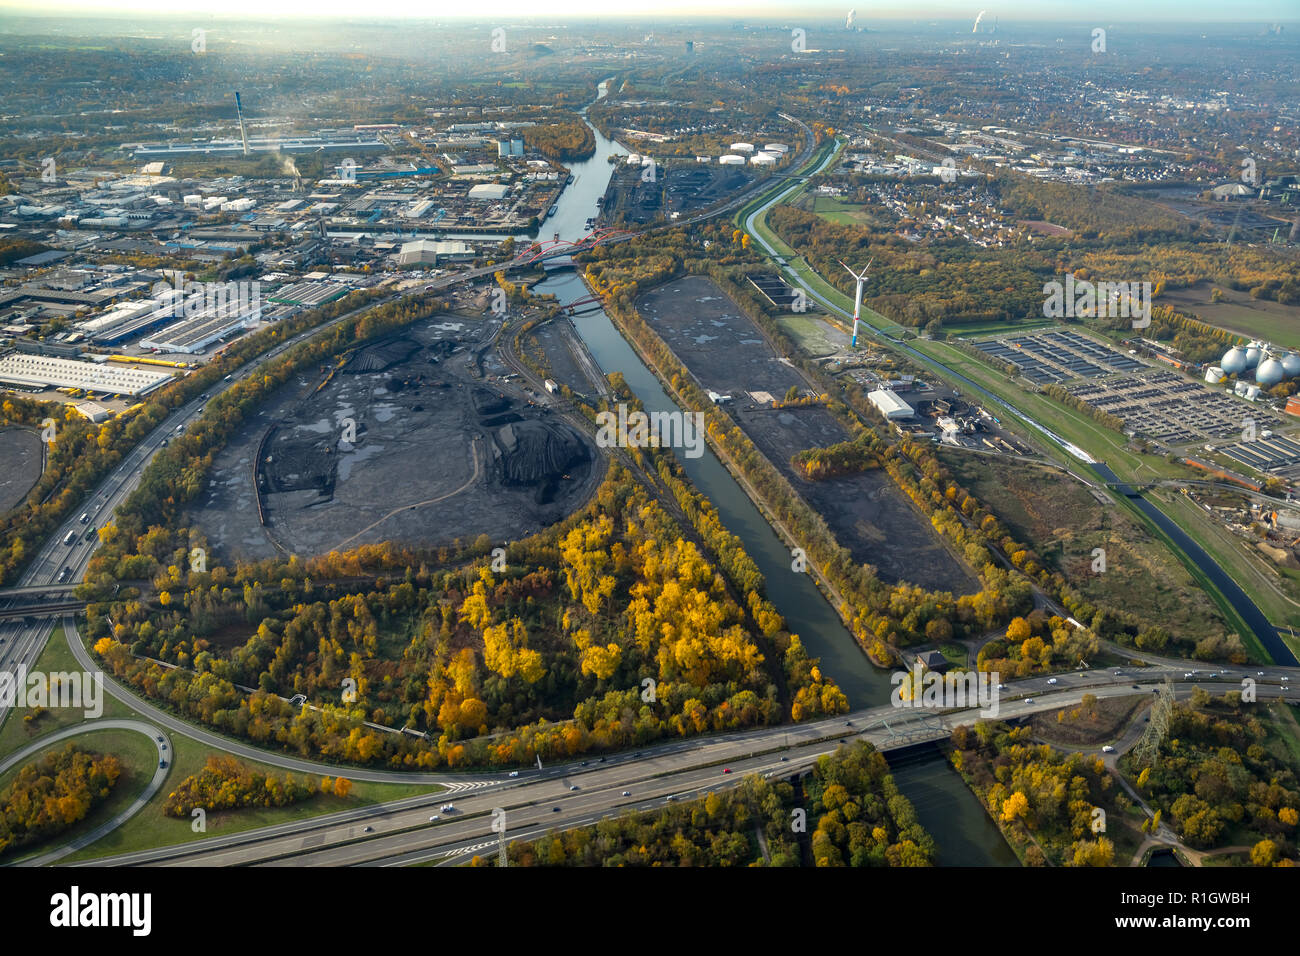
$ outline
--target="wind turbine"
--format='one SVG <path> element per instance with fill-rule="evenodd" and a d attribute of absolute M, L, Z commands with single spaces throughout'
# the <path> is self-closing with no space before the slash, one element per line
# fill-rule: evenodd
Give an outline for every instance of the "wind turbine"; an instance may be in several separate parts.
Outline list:
<path fill-rule="evenodd" d="M 856 348 L 857 343 L 863 288 L 868 276 L 868 271 L 874 258 L 867 263 L 860 275 L 841 260 L 837 260 L 856 280 L 854 304 L 853 327 L 851 346 Z"/>

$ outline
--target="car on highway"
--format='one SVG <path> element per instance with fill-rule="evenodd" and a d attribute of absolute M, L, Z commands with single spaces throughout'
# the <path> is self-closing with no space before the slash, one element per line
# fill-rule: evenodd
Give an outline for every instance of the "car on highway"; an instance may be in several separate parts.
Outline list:
<path fill-rule="evenodd" d="M 157 734 L 156 739 L 160 743 L 164 741 L 164 737 L 162 735 L 158 735 Z"/>
<path fill-rule="evenodd" d="M 86 532 L 84 536 L 85 540 L 90 541 L 96 537 L 97 533 L 97 529 L 93 528 L 89 528 Z"/>
<path fill-rule="evenodd" d="M 1007 686 L 1000 682 L 997 686 L 997 691 L 1003 691 L 1007 690 Z"/>
<path fill-rule="evenodd" d="M 561 808 L 557 806 L 552 808 L 552 812 L 559 813 Z"/>
<path fill-rule="evenodd" d="M 160 760 L 159 764 L 159 768 L 164 770 L 167 766 L 167 764 L 165 760 Z"/>
<path fill-rule="evenodd" d="M 673 802 L 677 800 L 676 795 L 669 795 L 665 798 L 669 802 Z"/>
<path fill-rule="evenodd" d="M 77 534 L 75 531 L 70 531 L 64 536 L 63 543 L 66 545 L 72 545 L 75 541 Z"/>
<path fill-rule="evenodd" d="M 1053 678 L 1048 679 L 1047 683 L 1050 685 L 1055 685 L 1059 682 L 1057 678 L 1053 677 Z"/>
<path fill-rule="evenodd" d="M 363 828 L 363 833 L 370 833 L 374 832 L 372 826 L 367 826 Z"/>
<path fill-rule="evenodd" d="M 724 773 L 722 774 L 729 774 L 732 772 L 730 768 L 724 768 L 722 772 Z"/>
<path fill-rule="evenodd" d="M 1111 745 L 1103 745 L 1102 752 L 1107 754 L 1115 752 L 1115 748 Z"/>
<path fill-rule="evenodd" d="M 515 770 L 510 772 L 508 776 L 511 778 L 517 778 L 519 775 L 519 771 Z"/>
<path fill-rule="evenodd" d="M 1288 682 L 1289 680 L 1289 676 L 1287 675 L 1282 675 L 1279 679 L 1283 682 Z"/>
<path fill-rule="evenodd" d="M 70 566 L 66 566 L 57 574 L 57 583 L 65 583 L 71 574 L 72 570 Z"/>
<path fill-rule="evenodd" d="M 160 443 L 160 447 L 165 447 L 169 444 L 167 439 L 163 439 Z"/>
<path fill-rule="evenodd" d="M 1031 697 L 1029 698 L 1025 698 L 1023 702 L 1026 704 L 1033 704 L 1035 700 Z"/>
<path fill-rule="evenodd" d="M 1184 677 L 1184 679 L 1188 679 L 1192 678 L 1193 674 L 1193 672 L 1185 672 Z"/>
<path fill-rule="evenodd" d="M 84 524 L 89 521 L 89 513 L 82 513 L 79 519 L 80 523 Z"/>
<path fill-rule="evenodd" d="M 569 791 L 571 792 L 578 791 L 579 787 L 575 784 L 569 787 Z"/>
<path fill-rule="evenodd" d="M 433 822 L 437 821 L 441 818 L 437 813 L 428 817 L 429 822 Z"/>
<path fill-rule="evenodd" d="M 622 796 L 626 797 L 631 796 L 631 795 L 630 791 L 624 790 L 626 791 L 622 791 Z"/>

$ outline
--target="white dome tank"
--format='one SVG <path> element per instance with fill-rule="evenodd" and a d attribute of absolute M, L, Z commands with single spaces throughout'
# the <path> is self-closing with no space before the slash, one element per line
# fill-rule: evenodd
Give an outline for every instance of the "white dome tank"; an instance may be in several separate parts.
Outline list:
<path fill-rule="evenodd" d="M 1281 362 L 1284 370 L 1288 378 L 1300 375 L 1300 354 L 1293 352 L 1287 352 L 1282 355 Z"/>
<path fill-rule="evenodd" d="M 1224 373 L 1231 375 L 1240 375 L 1247 367 L 1247 357 L 1246 350 L 1237 345 L 1226 352 L 1220 364 Z"/>
<path fill-rule="evenodd" d="M 1263 350 L 1258 343 L 1252 343 L 1245 349 L 1247 368 L 1255 368 L 1264 356 Z"/>
<path fill-rule="evenodd" d="M 1255 376 L 1256 382 L 1263 387 L 1271 387 L 1281 382 L 1285 375 L 1284 368 L 1281 362 L 1270 356 L 1258 366 Z"/>
<path fill-rule="evenodd" d="M 1205 382 L 1212 384 L 1219 384 L 1225 378 L 1224 369 L 1217 366 L 1211 366 L 1206 370 L 1205 377 Z"/>

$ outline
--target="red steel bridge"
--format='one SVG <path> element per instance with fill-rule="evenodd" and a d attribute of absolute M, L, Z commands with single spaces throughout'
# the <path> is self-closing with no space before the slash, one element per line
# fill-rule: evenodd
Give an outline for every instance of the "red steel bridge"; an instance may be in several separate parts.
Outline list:
<path fill-rule="evenodd" d="M 552 240 L 534 242 L 517 256 L 514 261 L 514 265 L 526 265 L 571 255 L 590 249 L 597 245 L 611 240 L 624 241 L 636 235 L 623 229 L 601 228 L 593 231 L 582 238 L 574 241 L 560 239 L 558 232 Z"/>

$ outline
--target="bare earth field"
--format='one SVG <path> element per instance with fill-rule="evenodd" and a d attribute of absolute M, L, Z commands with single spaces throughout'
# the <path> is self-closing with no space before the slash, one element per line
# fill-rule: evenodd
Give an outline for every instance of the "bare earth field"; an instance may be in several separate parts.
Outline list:
<path fill-rule="evenodd" d="M 778 409 L 758 407 L 748 393 L 766 391 L 779 400 L 790 386 L 811 387 L 799 370 L 782 360 L 753 323 L 711 279 L 689 276 L 668 283 L 639 297 L 636 308 L 673 350 L 702 387 L 735 397 L 728 409 L 756 446 L 781 470 L 813 508 L 822 514 L 838 540 L 858 561 L 876 566 L 881 580 L 891 584 L 905 581 L 929 589 L 964 594 L 978 590 L 978 581 L 933 530 L 931 525 L 882 470 L 823 482 L 806 482 L 790 466 L 790 456 L 803 449 L 848 440 L 848 432 L 824 408 Z"/>
<path fill-rule="evenodd" d="M 384 541 L 436 545 L 486 534 L 494 541 L 514 540 L 569 515 L 592 493 L 603 469 L 588 439 L 515 388 L 482 377 L 504 369 L 490 353 L 494 325 L 440 315 L 363 348 L 318 392 L 323 374 L 303 375 L 278 391 L 217 457 L 206 493 L 192 510 L 192 523 L 204 531 L 219 558 L 259 559 L 285 553 L 316 554 Z M 268 527 L 260 526 L 253 486 L 253 461 L 261 448 L 256 470 Z"/>
<path fill-rule="evenodd" d="M 12 427 L 0 429 L 0 462 L 4 463 L 0 470 L 0 514 L 7 512 L 21 503 L 40 477 L 43 464 L 43 459 L 40 436 L 37 432 L 27 429 Z"/>

